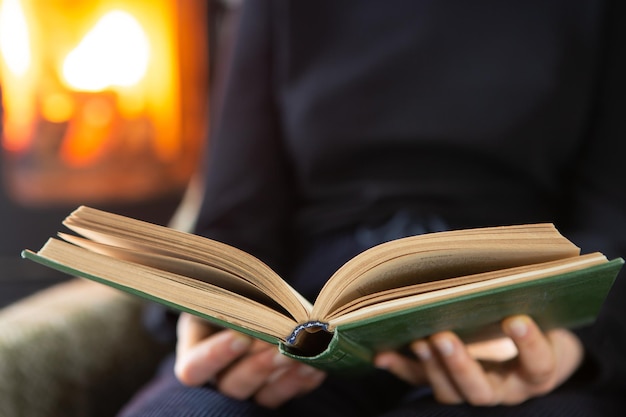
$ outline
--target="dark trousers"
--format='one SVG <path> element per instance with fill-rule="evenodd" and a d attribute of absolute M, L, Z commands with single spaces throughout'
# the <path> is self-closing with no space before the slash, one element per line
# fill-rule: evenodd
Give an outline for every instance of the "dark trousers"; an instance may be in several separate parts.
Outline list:
<path fill-rule="evenodd" d="M 449 417 L 477 416 L 492 417 L 504 416 L 511 417 L 556 417 L 623 416 L 626 411 L 624 402 L 588 392 L 584 389 L 566 386 L 546 396 L 528 401 L 518 406 L 508 407 L 474 407 L 466 405 L 443 405 L 436 402 L 426 389 L 412 389 L 383 373 L 376 373 L 368 377 L 348 380 L 330 376 L 319 389 L 307 395 L 293 400 L 278 410 L 267 410 L 249 401 L 239 401 L 226 397 L 209 386 L 192 388 L 183 386 L 173 375 L 173 355 L 163 365 L 157 377 L 127 407 L 119 417 L 275 417 L 288 416 L 311 417 L 405 417 L 414 416 Z"/>

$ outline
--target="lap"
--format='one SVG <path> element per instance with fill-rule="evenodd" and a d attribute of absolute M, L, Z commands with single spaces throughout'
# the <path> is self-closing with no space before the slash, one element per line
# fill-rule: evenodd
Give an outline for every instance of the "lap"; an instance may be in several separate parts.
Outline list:
<path fill-rule="evenodd" d="M 613 398 L 607 398 L 578 390 L 563 390 L 565 391 L 554 392 L 544 397 L 536 398 L 515 406 L 475 407 L 467 404 L 455 405 L 444 405 L 436 402 L 432 397 L 422 398 L 418 400 L 404 403 L 376 417 L 413 417 L 417 416 L 424 417 L 620 417 L 624 415 L 624 401 L 617 401 Z"/>
<path fill-rule="evenodd" d="M 382 371 L 358 378 L 344 378 L 331 376 L 320 388 L 305 396 L 294 399 L 277 410 L 267 410 L 249 401 L 236 400 L 223 395 L 210 386 L 198 387 L 183 386 L 173 375 L 173 355 L 164 362 L 157 377 L 128 404 L 118 417 L 172 417 L 176 416 L 197 417 L 277 417 L 297 415 L 301 417 L 317 416 L 334 417 L 412 417 L 416 416 L 459 417 L 556 417 L 561 416 L 566 417 L 621 416 L 625 405 L 623 401 L 616 402 L 616 398 L 602 395 L 580 387 L 568 385 L 544 397 L 534 399 L 514 407 L 473 407 L 465 404 L 454 406 L 437 403 L 427 390 L 411 388 Z"/>
<path fill-rule="evenodd" d="M 295 399 L 276 410 L 268 410 L 258 406 L 252 402 L 236 400 L 223 395 L 209 385 L 201 387 L 187 387 L 178 382 L 173 372 L 174 360 L 173 354 L 162 365 L 158 374 L 121 412 L 118 417 L 167 417 L 171 416 L 204 417 L 273 417 L 297 415 L 301 417 L 317 416 L 334 417 L 359 417 L 376 416 L 388 409 L 392 404 L 400 402 L 405 395 L 412 388 L 386 373 L 377 371 L 373 373 L 357 377 L 348 377 L 330 376 L 321 387 L 307 395 Z"/>

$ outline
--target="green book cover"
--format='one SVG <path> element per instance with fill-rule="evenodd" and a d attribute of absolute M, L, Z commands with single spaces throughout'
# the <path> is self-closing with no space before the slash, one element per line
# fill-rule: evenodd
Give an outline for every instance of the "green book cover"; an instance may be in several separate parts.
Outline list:
<path fill-rule="evenodd" d="M 208 315 L 195 309 L 171 302 L 164 296 L 114 282 L 88 270 L 87 266 L 80 267 L 80 261 L 71 266 L 43 257 L 32 251 L 22 251 L 24 257 L 72 275 L 84 277 L 177 309 L 197 315 L 219 325 L 232 328 L 252 336 L 278 345 L 283 353 L 298 360 L 329 371 L 352 372 L 366 369 L 376 351 L 399 348 L 414 340 L 442 330 L 453 330 L 465 341 L 481 340 L 499 335 L 499 322 L 506 317 L 515 314 L 530 314 L 544 330 L 555 327 L 574 327 L 590 323 L 597 315 L 624 261 L 620 258 L 602 264 L 533 281 L 510 285 L 437 301 L 366 319 L 339 325 L 331 332 L 324 331 L 325 323 L 302 323 L 294 328 L 292 334 L 283 340 L 232 322 L 226 318 Z M 312 345 L 305 353 L 286 342 L 297 337 L 299 333 L 306 334 Z M 108 258 L 104 256 L 103 262 L 114 262 Z"/>
<path fill-rule="evenodd" d="M 280 346 L 288 355 L 315 366 L 321 366 L 326 369 L 342 369 L 359 366 L 369 362 L 377 351 L 401 348 L 414 340 L 428 336 L 439 331 L 452 330 L 467 342 L 483 340 L 502 335 L 499 324 L 504 318 L 518 314 L 529 314 L 544 331 L 556 327 L 573 328 L 592 323 L 598 314 L 624 262 L 619 258 L 607 263 L 534 281 L 512 285 L 444 300 L 365 320 L 339 326 L 334 331 L 328 348 L 313 357 L 303 357 L 291 353 L 288 346 Z"/>

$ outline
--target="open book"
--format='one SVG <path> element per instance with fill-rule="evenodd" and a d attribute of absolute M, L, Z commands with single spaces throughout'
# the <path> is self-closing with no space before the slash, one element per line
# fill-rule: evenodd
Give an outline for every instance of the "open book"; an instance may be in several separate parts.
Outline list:
<path fill-rule="evenodd" d="M 52 238 L 37 252 L 25 250 L 23 256 L 64 272 L 94 280 L 204 318 L 219 325 L 230 327 L 275 344 L 287 355 L 327 370 L 356 368 L 370 361 L 377 350 L 399 348 L 411 341 L 442 330 L 454 330 L 466 341 L 476 341 L 500 335 L 499 321 L 513 314 L 529 314 L 544 328 L 581 325 L 594 320 L 623 262 L 621 258 L 610 261 L 600 253 L 580 255 L 579 249 L 549 224 L 494 227 L 433 233 L 399 239 L 378 245 L 354 257 L 333 274 L 312 304 L 260 260 L 236 248 L 210 239 L 82 206 L 67 217 L 63 224 L 76 234 L 59 233 L 60 239 Z"/>

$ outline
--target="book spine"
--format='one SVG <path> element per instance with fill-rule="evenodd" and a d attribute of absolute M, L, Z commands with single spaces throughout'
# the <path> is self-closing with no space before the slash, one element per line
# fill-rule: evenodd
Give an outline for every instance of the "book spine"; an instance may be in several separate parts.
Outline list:
<path fill-rule="evenodd" d="M 329 337 L 324 348 L 312 354 L 310 352 L 305 353 L 291 345 L 284 343 L 279 343 L 279 348 L 282 353 L 291 358 L 328 372 L 349 374 L 362 373 L 374 369 L 371 364 L 374 354 L 372 350 L 354 342 L 341 334 L 340 330 L 329 333 L 323 330 Z M 315 323 L 318 325 L 324 324 L 322 323 Z M 304 330 L 301 327 L 299 331 Z"/>

